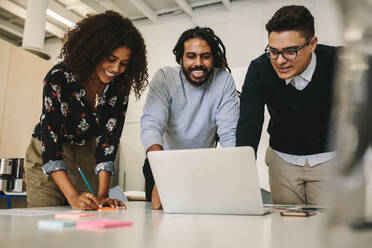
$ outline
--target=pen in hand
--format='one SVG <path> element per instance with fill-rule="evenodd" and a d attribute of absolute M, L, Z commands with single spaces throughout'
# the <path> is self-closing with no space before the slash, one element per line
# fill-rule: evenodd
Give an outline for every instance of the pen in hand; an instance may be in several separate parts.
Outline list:
<path fill-rule="evenodd" d="M 94 193 L 89 184 L 87 180 L 82 171 L 78 165 L 76 165 L 77 168 L 84 181 L 88 188 L 90 192 L 94 195 Z"/>

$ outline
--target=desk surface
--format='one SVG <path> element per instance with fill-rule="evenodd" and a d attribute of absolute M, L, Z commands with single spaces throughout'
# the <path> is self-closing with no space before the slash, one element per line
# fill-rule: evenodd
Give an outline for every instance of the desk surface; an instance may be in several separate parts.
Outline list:
<path fill-rule="evenodd" d="M 0 215 L 0 239 L 1 247 L 25 247 L 29 248 L 50 247 L 81 247 L 85 248 L 104 247 L 137 247 L 189 247 L 201 247 L 205 248 L 212 247 L 247 247 L 264 248 L 275 247 L 298 248 L 306 247 L 317 248 L 322 247 L 320 243 L 320 227 L 322 220 L 325 215 L 321 213 L 307 218 L 301 217 L 283 217 L 277 212 L 263 216 L 215 215 L 171 214 L 165 214 L 161 211 L 152 211 L 150 203 L 140 202 L 128 202 L 128 211 L 105 212 L 98 216 L 125 221 L 133 221 L 133 226 L 93 231 L 66 229 L 62 231 L 43 231 L 37 229 L 37 222 L 41 219 L 52 219 L 53 215 L 28 217 Z M 62 208 L 48 208 L 44 210 L 59 210 Z"/>

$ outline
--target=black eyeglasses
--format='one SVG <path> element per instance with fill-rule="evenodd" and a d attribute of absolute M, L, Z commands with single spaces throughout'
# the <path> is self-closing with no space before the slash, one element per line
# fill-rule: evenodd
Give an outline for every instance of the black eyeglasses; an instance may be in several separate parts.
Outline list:
<path fill-rule="evenodd" d="M 268 44 L 266 48 L 265 47 L 265 52 L 269 59 L 274 60 L 275 60 L 279 57 L 280 53 L 286 60 L 292 60 L 296 59 L 298 53 L 301 49 L 307 45 L 308 45 L 312 38 L 312 37 L 305 41 L 305 43 L 296 49 L 284 49 L 280 51 L 275 49 L 270 48 Z"/>

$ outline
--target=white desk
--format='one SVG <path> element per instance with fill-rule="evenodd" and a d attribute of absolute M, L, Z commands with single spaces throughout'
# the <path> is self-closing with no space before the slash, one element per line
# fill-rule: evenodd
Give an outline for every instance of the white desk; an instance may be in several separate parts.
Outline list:
<path fill-rule="evenodd" d="M 269 248 L 273 247 L 294 248 L 321 248 L 320 226 L 325 214 L 320 213 L 310 217 L 283 217 L 277 212 L 263 216 L 215 215 L 164 214 L 163 211 L 152 211 L 150 203 L 140 202 L 128 202 L 128 211 L 108 212 L 101 213 L 102 217 L 134 222 L 132 226 L 93 231 L 66 229 L 62 231 L 43 231 L 37 229 L 37 222 L 41 219 L 52 219 L 53 215 L 28 217 L 0 215 L 0 247 L 5 248 L 21 247 L 32 248 L 57 247 L 104 248 L 138 248 L 143 247 L 164 248 L 169 247 L 173 248 L 184 247 L 190 248 L 195 247 L 209 248 L 230 247 Z M 57 210 L 61 208 L 47 208 L 47 210 Z"/>

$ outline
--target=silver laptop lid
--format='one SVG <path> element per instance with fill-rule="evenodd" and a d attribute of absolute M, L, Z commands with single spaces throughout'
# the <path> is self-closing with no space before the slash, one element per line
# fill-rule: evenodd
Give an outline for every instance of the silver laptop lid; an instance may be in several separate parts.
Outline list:
<path fill-rule="evenodd" d="M 214 148 L 183 150 L 161 151 L 147 153 L 155 181 L 163 207 L 164 211 L 168 213 L 195 213 L 218 214 L 249 214 L 260 215 L 265 214 L 260 190 L 254 152 L 251 147 L 234 147 L 230 148 Z"/>

